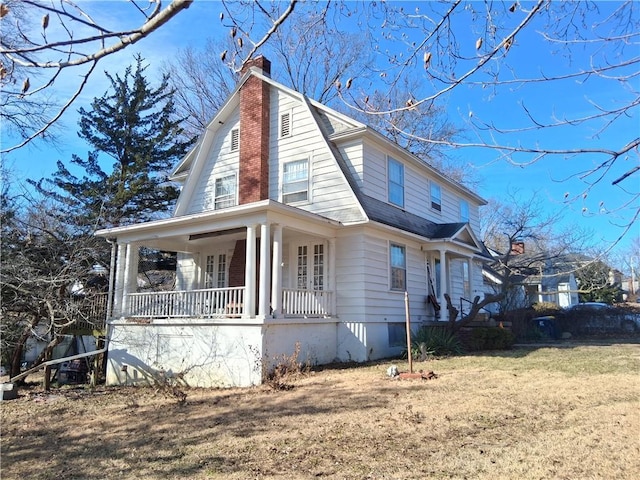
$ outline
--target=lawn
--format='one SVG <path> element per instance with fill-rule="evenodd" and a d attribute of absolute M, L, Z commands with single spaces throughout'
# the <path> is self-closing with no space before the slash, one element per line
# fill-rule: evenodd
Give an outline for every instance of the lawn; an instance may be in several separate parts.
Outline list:
<path fill-rule="evenodd" d="M 640 468 L 640 349 L 639 343 L 612 343 L 604 345 L 569 344 L 562 347 L 516 349 L 507 352 L 481 353 L 414 364 L 414 370 L 433 370 L 439 377 L 429 380 L 396 380 L 385 376 L 391 361 L 350 368 L 330 368 L 310 373 L 292 382 L 293 389 L 276 391 L 267 387 L 219 390 L 189 390 L 185 404 L 151 389 L 118 388 L 70 389 L 45 393 L 37 388 L 21 391 L 20 399 L 2 402 L 1 479 L 266 479 L 270 478 L 393 479 L 458 478 L 483 479 L 598 478 L 635 479 Z M 403 372 L 408 368 L 406 362 L 394 362 Z"/>

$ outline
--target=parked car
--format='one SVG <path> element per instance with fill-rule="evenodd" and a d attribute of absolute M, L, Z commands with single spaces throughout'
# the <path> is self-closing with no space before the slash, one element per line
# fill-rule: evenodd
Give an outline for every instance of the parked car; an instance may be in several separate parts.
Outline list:
<path fill-rule="evenodd" d="M 622 331 L 628 333 L 640 331 L 640 314 L 636 313 L 630 312 L 622 308 L 599 302 L 585 302 L 570 306 L 565 311 L 568 317 L 577 321 L 580 321 L 587 330 L 596 331 Z"/>

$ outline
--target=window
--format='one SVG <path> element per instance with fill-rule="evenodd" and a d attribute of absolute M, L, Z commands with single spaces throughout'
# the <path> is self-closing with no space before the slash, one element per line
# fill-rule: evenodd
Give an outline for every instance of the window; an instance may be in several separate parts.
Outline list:
<path fill-rule="evenodd" d="M 323 290 L 324 284 L 324 244 L 317 244 L 313 246 L 314 250 L 313 273 L 313 290 Z"/>
<path fill-rule="evenodd" d="M 303 246 L 298 246 L 297 259 L 297 289 L 302 290 L 307 290 L 308 266 L 308 261 L 307 246 L 305 245 Z"/>
<path fill-rule="evenodd" d="M 461 222 L 469 222 L 469 203 L 466 201 L 461 199 L 459 204 L 460 210 L 460 218 Z"/>
<path fill-rule="evenodd" d="M 400 207 L 404 207 L 404 165 L 389 156 L 388 161 L 388 201 L 391 203 Z"/>
<path fill-rule="evenodd" d="M 308 201 L 309 176 L 308 167 L 309 161 L 305 159 L 285 163 L 283 166 L 283 185 L 282 189 L 283 193 L 283 203 L 292 203 Z"/>
<path fill-rule="evenodd" d="M 407 343 L 406 324 L 404 323 L 395 322 L 393 323 L 388 323 L 388 343 L 389 347 L 406 347 Z"/>
<path fill-rule="evenodd" d="M 431 208 L 438 211 L 441 211 L 441 186 L 431 181 Z"/>
<path fill-rule="evenodd" d="M 227 261 L 226 254 L 220 254 L 216 255 L 207 255 L 204 276 L 204 288 L 223 288 L 227 286 Z"/>
<path fill-rule="evenodd" d="M 236 202 L 236 178 L 235 174 L 224 177 L 215 178 L 215 188 L 214 209 L 216 210 L 235 206 Z"/>
<path fill-rule="evenodd" d="M 237 151 L 239 148 L 239 129 L 236 128 L 231 130 L 231 151 Z"/>
<path fill-rule="evenodd" d="M 406 288 L 406 254 L 405 247 L 397 244 L 390 244 L 390 265 L 391 279 L 390 286 L 392 290 L 399 290 L 404 291 Z"/>
<path fill-rule="evenodd" d="M 291 136 L 291 112 L 287 112 L 280 115 L 280 138 Z"/>
<path fill-rule="evenodd" d="M 297 245 L 297 260 L 296 283 L 296 288 L 300 290 L 324 290 L 324 255 L 325 251 L 324 244 L 317 244 Z M 312 252 L 313 257 L 310 260 L 309 253 Z"/>

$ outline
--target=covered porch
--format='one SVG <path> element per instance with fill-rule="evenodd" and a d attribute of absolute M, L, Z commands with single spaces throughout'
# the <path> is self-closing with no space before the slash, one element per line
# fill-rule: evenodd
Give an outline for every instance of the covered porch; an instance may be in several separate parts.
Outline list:
<path fill-rule="evenodd" d="M 150 323 L 160 319 L 236 319 L 327 318 L 335 316 L 335 228 L 339 225 L 322 217 L 267 200 L 255 204 L 99 231 L 98 235 L 105 237 L 112 243 L 112 280 L 108 318 Z M 138 286 L 140 247 L 177 253 L 176 280 L 170 290 L 146 291 Z"/>

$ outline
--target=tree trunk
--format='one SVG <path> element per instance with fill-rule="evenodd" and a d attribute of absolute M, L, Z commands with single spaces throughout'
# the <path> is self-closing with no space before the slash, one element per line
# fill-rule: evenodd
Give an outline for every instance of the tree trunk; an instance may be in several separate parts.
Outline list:
<path fill-rule="evenodd" d="M 484 299 L 480 302 L 480 296 L 475 296 L 471 309 L 467 315 L 462 317 L 460 321 L 456 321 L 459 312 L 457 308 L 453 306 L 450 296 L 447 294 L 444 295 L 447 303 L 447 309 L 449 313 L 449 329 L 453 334 L 470 323 L 475 319 L 482 308 L 491 303 L 499 302 L 504 296 L 504 292 L 492 295 L 485 295 Z"/>

